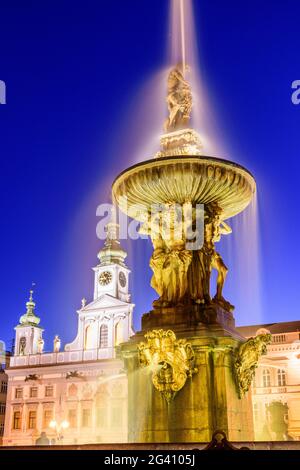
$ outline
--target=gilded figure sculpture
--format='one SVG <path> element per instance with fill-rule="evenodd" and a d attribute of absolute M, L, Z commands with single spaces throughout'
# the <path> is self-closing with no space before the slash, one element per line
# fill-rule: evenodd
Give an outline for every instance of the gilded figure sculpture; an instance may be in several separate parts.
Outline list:
<path fill-rule="evenodd" d="M 267 345 L 270 344 L 272 338 L 271 334 L 263 334 L 249 339 L 244 343 L 240 345 L 235 354 L 234 369 L 238 392 L 240 398 L 242 398 L 248 391 L 252 383 L 259 360 L 262 355 L 266 354 L 267 350 Z"/>
<path fill-rule="evenodd" d="M 154 249 L 150 262 L 150 266 L 153 272 L 151 285 L 159 295 L 159 299 L 153 302 L 153 307 L 171 307 L 195 303 L 208 305 L 213 301 L 229 311 L 233 309 L 232 305 L 223 298 L 223 289 L 228 270 L 220 255 L 215 249 L 215 242 L 219 241 L 222 235 L 231 233 L 231 229 L 220 217 L 221 212 L 215 204 L 210 204 L 205 207 L 202 217 L 204 216 L 204 239 L 202 249 L 192 251 L 187 249 L 187 233 L 191 225 L 195 225 L 193 220 L 197 213 L 193 211 L 190 218 L 184 218 L 184 211 L 176 210 L 176 206 L 165 205 L 165 209 L 151 217 L 149 221 L 142 225 L 140 232 L 151 236 Z M 210 294 L 210 280 L 213 268 L 218 272 L 216 295 L 212 301 Z"/>
<path fill-rule="evenodd" d="M 168 91 L 167 100 L 169 115 L 164 127 L 166 132 L 171 132 L 186 127 L 190 120 L 192 107 L 192 94 L 190 85 L 184 77 L 183 73 L 178 66 L 171 71 L 168 78 Z"/>
<path fill-rule="evenodd" d="M 161 151 L 156 154 L 155 158 L 131 167 L 118 176 L 113 185 L 113 198 L 125 213 L 142 224 L 140 232 L 151 237 L 154 250 L 149 264 L 154 274 L 150 283 L 160 297 L 152 303 L 155 309 L 164 309 L 184 307 L 181 311 L 192 306 L 197 319 L 202 318 L 205 323 L 217 321 L 215 313 L 224 314 L 220 309 L 232 313 L 234 307 L 224 298 L 223 291 L 228 269 L 215 247 L 222 235 L 230 234 L 231 230 L 225 221 L 242 212 L 249 204 L 256 189 L 256 183 L 251 174 L 239 165 L 213 157 L 205 157 L 202 152 L 201 139 L 195 130 L 188 127 L 192 109 L 192 97 L 191 88 L 179 66 L 170 72 L 168 79 L 168 95 L 167 99 L 169 115 L 161 141 Z M 197 222 L 196 211 L 200 204 L 204 209 L 203 220 L 203 244 L 196 248 L 190 249 L 191 240 L 187 236 L 187 227 L 195 228 Z M 178 221 L 174 204 L 182 208 L 188 203 L 194 211 L 191 220 L 182 219 Z M 213 269 L 217 271 L 216 293 L 211 297 L 210 283 Z M 162 209 L 152 209 L 162 205 Z M 207 316 L 208 311 L 213 313 Z"/>
<path fill-rule="evenodd" d="M 195 368 L 195 356 L 191 344 L 183 339 L 177 340 L 174 332 L 170 330 L 166 331 L 162 330 L 155 330 L 148 332 L 145 336 L 147 343 L 141 342 L 138 347 L 140 365 L 143 367 L 151 367 L 152 377 L 152 382 L 156 390 L 160 391 L 168 403 L 172 401 L 178 391 L 183 388 L 188 378 L 191 378 L 193 374 L 197 372 L 197 368 Z"/>

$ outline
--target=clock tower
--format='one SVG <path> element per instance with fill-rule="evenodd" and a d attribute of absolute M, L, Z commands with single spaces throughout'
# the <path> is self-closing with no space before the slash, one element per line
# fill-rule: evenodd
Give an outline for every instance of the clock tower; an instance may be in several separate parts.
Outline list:
<path fill-rule="evenodd" d="M 72 353 L 75 358 L 74 351 L 78 352 L 83 349 L 83 357 L 87 360 L 115 358 L 115 347 L 124 342 L 128 341 L 130 337 L 134 334 L 132 326 L 132 313 L 134 306 L 130 301 L 130 297 L 128 284 L 130 271 L 124 262 L 128 254 L 122 248 L 118 239 L 118 232 L 119 226 L 115 223 L 109 223 L 106 227 L 106 240 L 104 246 L 98 254 L 99 264 L 93 269 L 94 273 L 94 293 L 92 302 L 87 304 L 85 299 L 83 299 L 81 308 L 78 312 L 78 331 L 77 336 L 73 342 L 65 346 L 65 351 Z"/>
<path fill-rule="evenodd" d="M 107 235 L 104 247 L 102 248 L 98 254 L 99 264 L 93 269 L 95 273 L 94 288 L 94 301 L 104 294 L 108 294 L 123 301 L 128 302 L 130 301 L 130 296 L 128 292 L 128 280 L 130 271 L 126 265 L 125 261 L 127 254 L 122 248 L 118 239 L 118 232 L 119 226 L 115 223 L 109 223 L 106 227 L 106 233 Z"/>

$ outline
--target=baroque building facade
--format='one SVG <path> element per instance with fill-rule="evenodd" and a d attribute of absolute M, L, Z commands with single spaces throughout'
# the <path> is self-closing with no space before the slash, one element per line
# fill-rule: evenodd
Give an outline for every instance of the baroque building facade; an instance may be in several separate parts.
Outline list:
<path fill-rule="evenodd" d="M 128 286 L 130 271 L 125 263 L 127 253 L 121 248 L 117 235 L 118 225 L 110 223 L 107 227 L 107 236 L 104 248 L 98 253 L 99 263 L 94 269 L 94 293 L 92 302 L 87 304 L 85 298 L 78 313 L 78 332 L 74 341 L 66 345 L 62 351 L 59 336 L 54 337 L 53 352 L 44 352 L 43 329 L 40 325 L 40 320 L 35 311 L 36 307 L 31 290 L 26 310 L 15 329 L 15 350 L 6 372 L 8 377 L 7 400 L 3 445 L 11 446 L 20 445 L 33 445 L 43 432 L 47 440 L 58 443 L 71 444 L 106 442 L 127 442 L 127 380 L 123 367 L 123 363 L 118 356 L 118 345 L 129 340 L 133 333 L 132 324 L 132 314 L 134 306 L 131 302 Z"/>
<path fill-rule="evenodd" d="M 300 321 L 287 322 L 238 327 L 239 332 L 247 338 L 267 333 L 272 334 L 272 342 L 267 348 L 267 354 L 260 359 L 252 387 L 252 394 L 255 440 L 259 441 L 288 440 L 300 440 Z"/>

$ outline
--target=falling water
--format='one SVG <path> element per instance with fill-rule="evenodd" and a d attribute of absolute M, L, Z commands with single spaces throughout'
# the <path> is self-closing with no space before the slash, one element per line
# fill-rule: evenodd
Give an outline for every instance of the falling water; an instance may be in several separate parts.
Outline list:
<path fill-rule="evenodd" d="M 229 300 L 236 304 L 237 310 L 236 315 L 239 323 L 249 324 L 262 322 L 263 315 L 261 285 L 261 259 L 259 244 L 258 206 L 257 195 L 256 195 L 248 208 L 229 222 L 233 229 L 233 234 L 222 239 L 220 247 L 225 262 L 229 267 L 229 272 L 225 287 L 225 294 Z M 170 32 L 169 57 L 170 67 L 180 64 L 185 71 L 187 65 L 190 69 L 185 76 L 192 86 L 194 107 L 193 108 L 192 125 L 200 134 L 204 147 L 205 154 L 212 155 L 236 161 L 234 156 L 228 157 L 225 144 L 220 137 L 221 134 L 215 116 L 211 110 L 217 106 L 212 106 L 213 101 L 210 96 L 209 89 L 203 73 L 204 68 L 200 61 L 201 56 L 195 26 L 192 0 L 171 0 L 170 21 Z"/>
<path fill-rule="evenodd" d="M 258 198 L 256 193 L 251 203 L 245 211 L 229 221 L 233 229 L 233 234 L 227 239 L 223 239 L 222 244 L 222 251 L 225 261 L 229 264 L 228 285 L 226 291 L 230 299 L 236 304 L 237 310 L 236 316 L 238 324 L 257 324 L 263 322 L 263 301 L 261 285 L 261 271 L 262 273 L 261 260 L 259 218 Z"/>

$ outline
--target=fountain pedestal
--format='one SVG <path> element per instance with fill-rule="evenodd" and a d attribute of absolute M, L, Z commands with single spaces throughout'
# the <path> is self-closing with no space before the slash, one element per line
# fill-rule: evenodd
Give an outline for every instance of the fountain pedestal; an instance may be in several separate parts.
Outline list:
<path fill-rule="evenodd" d="M 127 343 L 122 346 L 122 353 L 128 374 L 128 390 L 129 398 L 128 409 L 129 431 L 129 442 L 175 442 L 179 443 L 190 442 L 209 442 L 214 431 L 223 430 L 231 441 L 242 441 L 253 440 L 252 402 L 250 392 L 240 399 L 238 395 L 236 380 L 233 370 L 234 352 L 244 340 L 232 327 L 232 320 L 228 311 L 224 326 L 219 323 L 208 325 L 197 322 L 197 316 L 200 312 L 191 312 L 185 323 L 178 321 L 182 313 L 176 314 L 170 310 L 161 314 L 155 311 L 143 316 L 143 323 L 144 331 L 137 334 Z M 139 345 L 144 339 L 144 334 L 150 329 L 171 327 L 178 340 L 185 339 L 192 347 L 194 354 L 194 367 L 198 370 L 186 382 L 183 388 L 169 401 L 165 398 L 164 394 L 154 387 L 151 378 L 154 371 L 149 368 L 141 368 L 140 361 Z M 226 317 L 225 312 L 221 313 Z"/>

